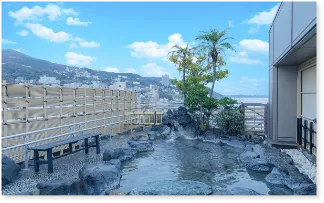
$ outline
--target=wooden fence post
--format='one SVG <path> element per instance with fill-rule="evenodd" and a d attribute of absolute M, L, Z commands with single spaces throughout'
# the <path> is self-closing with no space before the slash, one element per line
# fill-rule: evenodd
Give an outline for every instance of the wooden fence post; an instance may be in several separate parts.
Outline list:
<path fill-rule="evenodd" d="M 8 127 L 7 120 L 8 116 L 7 103 L 7 94 L 8 96 L 7 87 L 6 80 L 3 80 L 2 89 L 2 96 L 3 102 L 2 100 L 3 114 L 3 124 L 2 122 L 3 128 L 3 132 L 2 132 L 4 137 L 8 135 Z M 1 143 L 3 144 L 3 142 L 8 143 L 8 140 L 5 140 Z"/>
<path fill-rule="evenodd" d="M 103 113 L 104 123 L 103 134 L 106 135 L 108 134 L 107 131 L 108 133 L 107 128 L 106 109 L 106 94 L 105 89 L 102 89 L 103 93 L 102 95 L 103 99 L 102 97 L 103 107 Z"/>
<path fill-rule="evenodd" d="M 87 102 L 86 104 L 87 99 L 86 96 L 87 98 L 86 88 L 84 88 L 84 122 L 88 121 L 87 120 L 86 116 L 87 118 L 87 110 L 86 106 Z M 84 125 L 85 130 L 87 127 L 86 122 Z"/>
<path fill-rule="evenodd" d="M 120 100 L 120 90 L 118 90 L 118 101 L 117 99 L 118 103 L 118 122 L 119 120 L 118 127 L 118 133 L 120 133 L 121 129 L 120 120 L 121 122 L 121 116 L 119 115 L 121 115 Z"/>
<path fill-rule="evenodd" d="M 26 112 L 25 119 L 26 117 L 25 128 L 25 132 L 27 133 L 29 130 L 29 119 L 28 121 L 29 113 L 29 87 L 27 83 L 25 83 L 25 95 L 26 99 L 25 102 L 26 108 Z M 26 145 L 25 147 L 24 161 L 25 163 L 25 169 L 28 169 L 29 155 L 28 150 Z M 29 135 L 25 135 L 27 136 L 24 136 L 24 141 L 25 143 L 29 142 Z"/>

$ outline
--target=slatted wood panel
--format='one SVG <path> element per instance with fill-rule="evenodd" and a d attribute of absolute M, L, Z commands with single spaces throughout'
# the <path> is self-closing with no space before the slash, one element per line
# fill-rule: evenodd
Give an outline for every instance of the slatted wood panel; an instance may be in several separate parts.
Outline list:
<path fill-rule="evenodd" d="M 76 123 L 97 119 L 104 118 L 114 115 L 121 115 L 136 108 L 136 91 L 125 91 L 96 88 L 73 88 L 42 86 L 35 86 L 12 84 L 7 84 L 3 80 L 2 89 L 2 101 L 3 105 L 2 116 L 2 136 L 8 136 L 37 130 L 47 128 Z M 46 132 L 34 134 L 28 136 L 28 141 L 33 141 L 54 136 L 61 134 L 70 132 L 70 129 L 66 128 L 64 129 L 50 130 Z M 3 152 L 12 158 L 17 162 L 22 162 L 24 159 L 24 147 L 8 150 Z M 7 147 L 25 143 L 23 137 L 6 139 L 2 141 L 2 147 Z M 108 119 L 83 125 L 82 124 L 81 129 L 99 126 L 108 124 Z M 113 133 L 116 134 L 127 129 L 127 125 L 120 124 L 116 124 Z M 108 133 L 108 127 L 95 129 L 104 135 Z M 66 137 L 61 137 L 41 142 L 36 144 L 42 144 L 63 139 Z M 62 151 L 68 147 L 66 146 L 54 148 L 54 152 Z M 71 128 L 74 130 L 79 130 L 81 126 L 75 125 Z M 29 152 L 29 158 L 33 158 L 32 152 Z M 112 120 L 115 122 L 119 121 L 119 117 Z M 76 136 L 82 134 L 76 132 Z M 88 132 L 95 132 L 95 130 L 91 130 Z M 127 117 L 121 117 L 122 120 Z"/>
<path fill-rule="evenodd" d="M 262 133 L 266 133 L 266 128 L 265 124 L 267 116 L 266 113 L 266 106 L 265 104 L 253 103 L 243 103 L 241 106 L 242 111 L 244 112 L 245 128 L 245 133 L 247 134 Z"/>

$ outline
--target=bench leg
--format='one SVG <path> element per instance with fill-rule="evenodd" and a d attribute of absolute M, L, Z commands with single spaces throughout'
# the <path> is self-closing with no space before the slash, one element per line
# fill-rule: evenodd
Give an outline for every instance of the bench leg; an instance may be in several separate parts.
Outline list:
<path fill-rule="evenodd" d="M 35 172 L 39 172 L 39 151 L 38 150 L 34 150 L 34 168 Z"/>
<path fill-rule="evenodd" d="M 85 141 L 85 152 L 87 155 L 89 151 L 88 146 L 88 138 L 85 138 L 84 143 Z"/>
<path fill-rule="evenodd" d="M 72 153 L 73 149 L 72 147 L 72 143 L 69 143 L 69 153 Z"/>
<path fill-rule="evenodd" d="M 100 154 L 100 148 L 99 139 L 99 135 L 97 135 L 96 137 L 95 135 L 96 149 L 96 153 L 99 154 Z"/>
<path fill-rule="evenodd" d="M 48 169 L 48 173 L 52 173 L 53 171 L 53 165 L 52 152 L 52 148 L 48 149 L 47 150 L 47 155 Z"/>

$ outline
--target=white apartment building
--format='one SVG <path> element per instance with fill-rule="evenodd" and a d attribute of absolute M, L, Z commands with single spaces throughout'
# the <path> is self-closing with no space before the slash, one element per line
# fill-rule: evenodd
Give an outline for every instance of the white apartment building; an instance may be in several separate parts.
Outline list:
<path fill-rule="evenodd" d="M 41 76 L 39 80 L 39 83 L 52 84 L 60 84 L 60 81 L 55 78 L 57 77 L 48 77 L 45 75 L 43 76 Z"/>

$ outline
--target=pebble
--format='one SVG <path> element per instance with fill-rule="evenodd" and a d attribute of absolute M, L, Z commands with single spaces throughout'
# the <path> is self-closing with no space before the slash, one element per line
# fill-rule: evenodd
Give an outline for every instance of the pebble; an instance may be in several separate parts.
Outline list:
<path fill-rule="evenodd" d="M 138 132 L 133 132 L 133 135 L 127 134 L 113 136 L 111 140 L 109 139 L 101 140 L 100 142 L 101 154 L 96 155 L 95 148 L 90 148 L 88 155 L 85 154 L 84 150 L 82 150 L 73 154 L 57 159 L 53 161 L 54 171 L 53 173 L 47 173 L 47 164 L 40 165 L 40 171 L 37 173 L 34 172 L 34 168 L 30 166 L 28 170 L 21 170 L 19 179 L 14 182 L 9 184 L 2 187 L 2 195 L 11 195 L 21 193 L 26 193 L 31 192 L 37 190 L 36 185 L 41 182 L 62 178 L 71 179 L 78 178 L 78 173 L 81 168 L 86 164 L 93 163 L 103 163 L 102 154 L 105 149 L 109 148 L 128 147 L 127 141 L 133 136 L 143 133 L 143 131 Z"/>
<path fill-rule="evenodd" d="M 297 167 L 300 172 L 306 175 L 311 179 L 314 184 L 316 184 L 316 166 L 305 157 L 302 152 L 297 150 L 298 149 L 282 149 L 281 151 L 286 153 L 286 154 L 290 155 L 294 162 L 296 167 Z"/>

